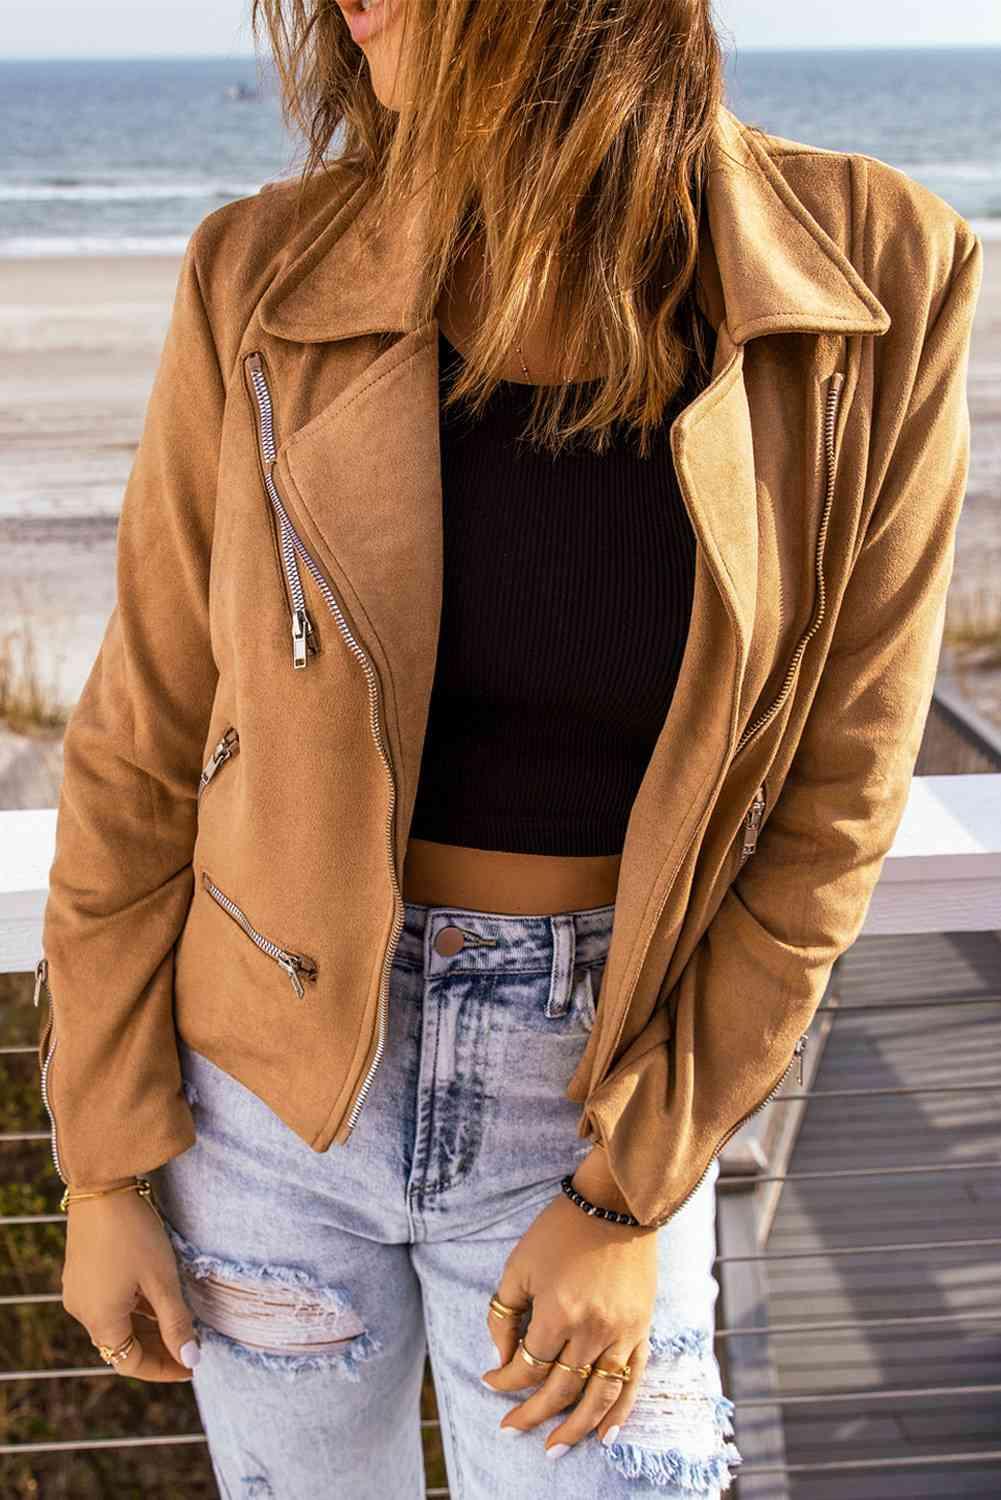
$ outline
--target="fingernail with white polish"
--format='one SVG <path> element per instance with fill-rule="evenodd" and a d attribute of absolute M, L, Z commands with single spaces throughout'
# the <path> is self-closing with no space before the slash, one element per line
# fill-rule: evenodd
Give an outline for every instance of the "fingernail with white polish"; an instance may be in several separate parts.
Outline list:
<path fill-rule="evenodd" d="M 608 1446 L 614 1442 L 620 1430 L 620 1425 L 612 1425 L 608 1430 L 601 1440 L 603 1445 Z"/>
<path fill-rule="evenodd" d="M 523 1430 L 511 1425 L 506 1426 L 501 1426 L 499 1429 L 501 1435 L 519 1435 Z"/>
<path fill-rule="evenodd" d="M 194 1368 L 198 1363 L 201 1357 L 201 1352 L 198 1344 L 194 1340 L 190 1340 L 181 1346 L 179 1353 L 181 1361 L 187 1368 Z"/>
<path fill-rule="evenodd" d="M 545 1454 L 546 1458 L 550 1460 L 557 1459 L 569 1450 L 570 1445 L 562 1443 L 558 1443 L 546 1449 Z"/>

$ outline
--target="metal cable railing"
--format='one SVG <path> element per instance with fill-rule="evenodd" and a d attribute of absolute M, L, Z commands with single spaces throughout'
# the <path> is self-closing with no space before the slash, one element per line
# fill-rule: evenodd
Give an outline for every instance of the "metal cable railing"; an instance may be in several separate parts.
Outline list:
<path fill-rule="evenodd" d="M 1001 1448 L 981 1444 L 972 1451 L 953 1451 L 947 1440 L 937 1451 L 812 1459 L 807 1451 L 812 1441 L 796 1431 L 799 1454 L 786 1458 L 785 1417 L 818 1409 L 857 1412 L 863 1425 L 867 1415 L 893 1410 L 920 1414 L 930 1402 L 937 1415 L 967 1406 L 979 1416 L 968 1421 L 959 1415 L 957 1432 L 974 1440 L 983 1430 L 982 1408 L 987 1405 L 999 1412 L 991 1434 L 1001 1431 L 1001 1384 L 994 1380 L 908 1385 L 898 1381 L 849 1389 L 798 1390 L 763 1376 L 771 1366 L 773 1340 L 792 1340 L 791 1349 L 804 1339 L 840 1334 L 849 1337 L 853 1360 L 871 1337 L 907 1338 L 911 1332 L 953 1337 L 962 1330 L 993 1336 L 1001 1326 L 1001 1307 L 993 1287 L 990 1305 L 876 1316 L 796 1318 L 782 1321 L 752 1316 L 755 1308 L 766 1309 L 770 1295 L 762 1279 L 771 1265 L 861 1264 L 866 1257 L 893 1257 L 895 1264 L 934 1266 L 940 1257 L 958 1255 L 960 1265 L 986 1265 L 994 1262 L 1001 1238 L 992 1234 L 933 1238 L 919 1234 L 906 1238 L 891 1233 L 884 1244 L 862 1236 L 849 1244 L 827 1243 L 806 1247 L 733 1242 L 717 1258 L 716 1265 L 752 1279 L 741 1323 L 717 1329 L 718 1346 L 740 1360 L 743 1345 L 752 1350 L 750 1369 L 755 1372 L 760 1388 L 736 1392 L 738 1427 L 736 1441 L 741 1446 L 740 1416 L 765 1422 L 765 1439 L 745 1423 L 752 1453 L 736 1470 L 736 1492 L 787 1499 L 810 1491 L 792 1487 L 799 1481 L 855 1473 L 947 1469 L 956 1464 L 989 1468 L 1001 1464 Z M 918 1018 L 933 1008 L 948 1033 L 953 1007 L 961 1008 L 956 1026 L 981 1025 L 969 1006 L 985 1009 L 985 1026 L 996 1027 L 1001 996 L 992 984 L 988 993 L 843 1002 L 840 984 L 837 993 L 818 1008 L 819 1023 L 825 1027 L 824 1057 L 836 1037 L 856 1036 L 856 1022 L 873 1021 L 876 1032 L 861 1032 L 858 1052 L 853 1042 L 841 1061 L 878 1058 L 884 1069 L 895 1065 L 882 1039 L 912 1044 L 926 1033 Z M 928 1188 L 997 1172 L 1001 1162 L 989 1154 L 972 1161 L 947 1161 L 930 1155 L 926 1146 L 919 1160 L 876 1165 L 812 1168 L 809 1162 L 795 1169 L 787 1159 L 763 1161 L 760 1171 L 730 1180 L 749 1204 L 761 1189 L 773 1191 L 815 1185 L 857 1184 L 859 1193 L 895 1184 L 907 1205 L 907 1183 L 929 1178 Z M 808 1087 L 780 1093 L 771 1103 L 798 1106 L 797 1124 L 802 1125 L 804 1109 L 832 1101 L 851 1101 L 854 1139 L 871 1100 L 893 1112 L 897 1101 L 926 1101 L 933 1112 L 936 1100 L 959 1096 L 983 1101 L 977 1119 L 983 1121 L 983 1104 L 1001 1096 L 1001 1079 L 985 1076 L 1000 1054 L 993 1029 L 976 1056 L 974 1077 L 965 1061 L 963 1082 L 952 1082 L 945 1062 L 939 1079 L 853 1087 Z M 817 1115 L 812 1140 L 826 1142 L 821 1161 L 837 1153 L 838 1124 L 822 1127 L 829 1114 Z M 799 1224 L 814 1198 L 797 1199 L 792 1224 Z M 908 1015 L 902 1026 L 887 1033 L 886 1022 L 900 1011 Z M 930 1226 L 934 1217 L 922 1199 L 917 1221 Z M 832 1233 L 823 1217 L 813 1232 L 826 1242 Z M 787 1138 L 784 1150 L 791 1159 L 793 1137 Z M 900 1443 L 912 1441 L 906 1423 Z M 892 1139 L 900 1127 L 887 1126 Z M 889 1366 L 899 1370 L 900 1354 Z M 894 1115 L 871 1116 L 891 1121 Z M 791 1370 L 800 1363 L 792 1356 Z"/>
<path fill-rule="evenodd" d="M 900 1457 L 829 1461 L 775 1465 L 755 1464 L 742 1465 L 738 1473 L 756 1476 L 768 1474 L 831 1473 L 873 1470 L 897 1470 L 962 1463 L 992 1464 L 1001 1462 L 1001 1449 L 976 1452 L 940 1453 L 925 1455 L 904 1455 Z"/>

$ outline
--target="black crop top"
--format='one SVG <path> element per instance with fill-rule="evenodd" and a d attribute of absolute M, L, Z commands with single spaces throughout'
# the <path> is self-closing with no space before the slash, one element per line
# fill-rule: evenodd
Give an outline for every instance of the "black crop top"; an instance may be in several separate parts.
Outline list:
<path fill-rule="evenodd" d="M 694 581 L 695 539 L 674 470 L 668 438 L 669 423 L 697 391 L 691 384 L 664 415 L 663 438 L 647 458 L 638 458 L 624 425 L 604 455 L 574 445 L 557 457 L 515 440 L 529 416 L 534 387 L 505 380 L 475 423 L 464 404 L 440 415 L 443 510 L 443 599 L 439 640 L 425 742 L 410 833 L 415 837 L 485 849 L 586 856 L 620 853 L 630 809 L 671 701 L 687 636 Z M 442 390 L 462 357 L 439 332 L 439 366 Z"/>

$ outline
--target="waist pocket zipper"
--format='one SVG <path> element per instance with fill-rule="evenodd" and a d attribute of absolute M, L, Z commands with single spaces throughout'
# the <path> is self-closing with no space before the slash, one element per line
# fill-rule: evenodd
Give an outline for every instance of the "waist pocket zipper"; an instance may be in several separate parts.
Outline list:
<path fill-rule="evenodd" d="M 286 973 L 297 996 L 303 998 L 305 992 L 300 976 L 315 982 L 317 975 L 317 966 L 314 960 L 304 955 L 291 951 L 267 937 L 252 924 L 244 911 L 216 885 L 207 872 L 202 872 L 202 882 L 204 887 L 218 904 L 231 916 L 245 934 L 261 951 L 277 963 Z"/>
<path fill-rule="evenodd" d="M 235 726 L 229 726 L 214 747 L 210 756 L 200 774 L 196 800 L 200 798 L 206 787 L 219 770 L 221 766 L 239 751 L 239 735 Z"/>
<path fill-rule="evenodd" d="M 738 870 L 755 853 L 759 834 L 767 802 L 767 794 L 764 782 L 756 791 L 752 803 L 745 816 L 743 823 L 743 838 L 738 865 Z"/>

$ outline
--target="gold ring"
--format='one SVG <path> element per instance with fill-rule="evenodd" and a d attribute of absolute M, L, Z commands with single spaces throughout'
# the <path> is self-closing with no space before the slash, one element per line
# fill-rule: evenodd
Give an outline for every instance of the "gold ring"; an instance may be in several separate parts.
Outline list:
<path fill-rule="evenodd" d="M 119 1346 L 113 1347 L 98 1343 L 94 1343 L 102 1359 L 107 1364 L 116 1365 L 127 1357 L 137 1341 L 135 1333 L 131 1332 Z"/>
<path fill-rule="evenodd" d="M 502 1302 L 496 1294 L 490 1296 L 490 1305 L 507 1316 L 521 1311 L 521 1309 L 512 1308 Z"/>
<path fill-rule="evenodd" d="M 535 1366 L 549 1368 L 556 1362 L 554 1359 L 546 1360 L 539 1359 L 530 1353 L 525 1346 L 523 1339 L 519 1338 L 518 1345 L 520 1351 L 523 1357 L 530 1365 Z"/>
<path fill-rule="evenodd" d="M 587 1364 L 576 1366 L 565 1363 L 557 1358 L 553 1363 L 568 1371 L 576 1374 L 581 1378 L 585 1380 L 589 1377 L 592 1370 L 592 1366 Z"/>
<path fill-rule="evenodd" d="M 609 1378 L 613 1378 L 628 1381 L 631 1375 L 631 1367 L 627 1364 L 620 1371 L 608 1370 L 596 1365 L 592 1365 L 592 1373 Z"/>
<path fill-rule="evenodd" d="M 519 1317 L 528 1309 L 523 1308 L 519 1309 L 509 1307 L 502 1302 L 495 1296 L 491 1296 L 489 1305 L 492 1312 L 497 1316 L 504 1318 L 514 1318 Z"/>

